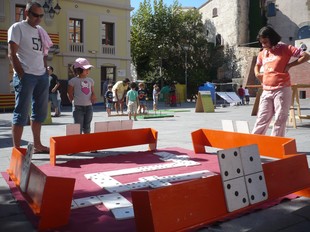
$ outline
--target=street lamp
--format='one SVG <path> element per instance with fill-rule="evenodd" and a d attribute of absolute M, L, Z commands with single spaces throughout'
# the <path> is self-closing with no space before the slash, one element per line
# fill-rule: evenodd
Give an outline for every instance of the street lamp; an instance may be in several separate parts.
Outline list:
<path fill-rule="evenodd" d="M 60 12 L 61 8 L 58 3 L 58 0 L 56 4 L 54 8 L 53 5 L 53 0 L 45 0 L 43 7 L 45 14 L 49 16 L 50 19 L 53 19 L 56 13 L 58 15 Z"/>
<path fill-rule="evenodd" d="M 188 55 L 187 53 L 189 49 L 189 46 L 184 46 L 183 49 L 184 47 L 185 55 L 185 102 L 187 102 L 187 88 L 188 82 L 187 84 L 188 80 L 188 72 L 187 74 L 188 68 L 188 63 L 187 65 L 188 60 L 187 62 Z"/>

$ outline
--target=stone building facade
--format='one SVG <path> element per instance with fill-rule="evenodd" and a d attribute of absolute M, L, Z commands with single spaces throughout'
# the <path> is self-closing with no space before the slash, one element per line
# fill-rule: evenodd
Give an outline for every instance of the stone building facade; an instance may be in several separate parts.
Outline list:
<path fill-rule="evenodd" d="M 256 35 L 261 26 L 258 24 L 266 25 L 270 25 L 275 28 L 282 38 L 283 42 L 297 46 L 302 42 L 306 44 L 309 51 L 310 45 L 310 0 L 245 0 L 233 0 L 229 1 L 223 0 L 210 0 L 197 9 L 202 13 L 202 19 L 205 25 L 208 35 L 209 41 L 217 45 L 218 49 L 223 49 L 223 47 L 232 47 L 234 48 L 237 65 L 239 72 L 239 76 L 234 76 L 233 81 L 245 85 L 247 81 L 253 79 L 253 61 L 259 50 L 257 42 L 253 35 Z M 222 78 L 225 72 L 221 71 L 218 79 Z"/>

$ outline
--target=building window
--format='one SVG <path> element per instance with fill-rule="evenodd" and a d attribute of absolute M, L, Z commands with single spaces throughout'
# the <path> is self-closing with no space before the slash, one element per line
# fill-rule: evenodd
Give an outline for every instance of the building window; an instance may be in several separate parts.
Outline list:
<path fill-rule="evenodd" d="M 102 45 L 109 45 L 113 46 L 114 44 L 114 23 L 112 23 L 102 22 Z"/>
<path fill-rule="evenodd" d="M 15 7 L 15 22 L 19 22 L 26 19 L 25 12 L 26 5 L 25 7 L 25 5 L 21 5 L 17 4 Z"/>
<path fill-rule="evenodd" d="M 222 36 L 219 34 L 217 34 L 216 37 L 216 46 L 221 46 L 222 44 Z"/>
<path fill-rule="evenodd" d="M 310 38 L 310 26 L 304 26 L 300 28 L 298 32 L 298 39 L 303 39 Z"/>
<path fill-rule="evenodd" d="M 271 2 L 269 2 L 267 6 L 267 17 L 272 17 L 276 16 L 276 7 L 275 3 Z"/>
<path fill-rule="evenodd" d="M 70 18 L 69 21 L 69 42 L 72 43 L 83 43 L 83 21 L 82 19 Z"/>
<path fill-rule="evenodd" d="M 102 96 L 104 96 L 107 90 L 108 84 L 114 84 L 116 81 L 116 67 L 112 66 L 102 66 L 101 69 L 101 92 Z"/>
<path fill-rule="evenodd" d="M 217 17 L 218 16 L 218 12 L 217 8 L 213 8 L 212 13 L 212 17 Z"/>

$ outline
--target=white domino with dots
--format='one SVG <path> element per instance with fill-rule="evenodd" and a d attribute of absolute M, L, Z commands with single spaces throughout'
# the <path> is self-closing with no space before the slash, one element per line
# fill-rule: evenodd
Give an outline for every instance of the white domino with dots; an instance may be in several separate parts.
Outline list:
<path fill-rule="evenodd" d="M 240 151 L 243 168 L 250 202 L 250 204 L 254 204 L 265 200 L 269 197 L 268 196 L 267 188 L 263 171 L 259 153 L 257 144 L 252 144 L 254 145 L 251 145 L 240 147 Z"/>
<path fill-rule="evenodd" d="M 246 185 L 248 193 L 250 204 L 254 204 L 268 199 L 268 194 L 266 186 L 265 178 L 263 172 L 260 172 L 256 173 L 245 176 Z"/>
<path fill-rule="evenodd" d="M 102 202 L 106 208 L 110 210 L 112 209 L 126 207 L 131 207 L 132 205 L 133 204 L 124 197 L 118 193 L 113 193 L 111 194 L 106 194 L 97 196 Z"/>
<path fill-rule="evenodd" d="M 221 174 L 223 181 L 225 181 L 243 176 L 243 171 L 240 153 L 240 150 L 237 148 L 233 148 L 229 149 L 221 150 L 217 152 L 219 161 Z"/>
<path fill-rule="evenodd" d="M 134 213 L 133 206 L 129 207 L 117 208 L 111 210 L 116 220 L 121 220 L 134 218 Z"/>
<path fill-rule="evenodd" d="M 229 212 L 232 212 L 241 208 L 245 207 L 249 205 L 249 201 L 245 181 L 243 175 L 242 177 L 236 178 L 228 181 L 224 181 L 223 184 L 226 202 L 227 204 L 227 208 Z"/>
<path fill-rule="evenodd" d="M 82 198 L 76 199 L 74 199 L 74 201 L 78 208 L 88 207 L 90 206 L 102 204 L 101 200 L 96 196 L 91 196 L 89 197 Z M 72 208 L 72 203 L 71 206 Z"/>
<path fill-rule="evenodd" d="M 262 172 L 262 166 L 260 157 L 257 145 L 255 144 L 251 145 L 245 146 L 239 148 L 240 150 L 240 154 L 243 168 L 244 174 L 245 175 L 246 175 L 258 172 Z"/>
<path fill-rule="evenodd" d="M 223 184 L 224 190 L 228 211 L 231 212 L 244 207 L 250 204 L 254 204 L 266 200 L 268 197 L 268 193 L 265 180 L 259 153 L 258 148 L 256 144 L 237 148 L 233 148 L 224 150 L 217 151 Z"/>

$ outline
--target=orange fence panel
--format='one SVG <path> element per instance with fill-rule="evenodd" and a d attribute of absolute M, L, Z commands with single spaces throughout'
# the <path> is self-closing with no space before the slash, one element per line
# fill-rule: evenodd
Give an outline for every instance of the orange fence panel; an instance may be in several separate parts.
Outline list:
<path fill-rule="evenodd" d="M 296 145 L 295 139 L 282 137 L 266 136 L 267 135 L 248 134 L 215 130 L 204 129 L 200 129 L 191 133 L 193 145 L 195 153 L 204 153 L 206 152 L 205 148 L 206 146 L 224 149 L 237 147 L 254 144 L 258 145 L 260 155 L 265 156 L 276 158 L 285 158 L 286 155 L 293 154 L 297 154 Z"/>
<path fill-rule="evenodd" d="M 130 146 L 140 145 L 145 144 L 149 144 L 149 150 L 155 150 L 157 146 L 157 136 L 158 132 L 156 130 L 149 128 L 144 128 L 142 129 L 123 130 L 117 131 L 105 132 L 85 134 L 72 135 L 55 137 L 50 137 L 50 163 L 55 166 L 56 162 L 56 156 L 59 155 L 75 153 L 96 150 L 115 148 Z"/>

